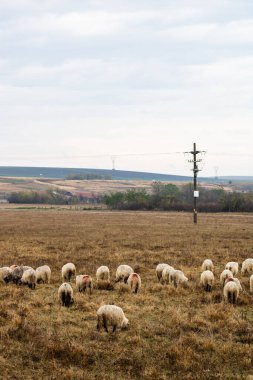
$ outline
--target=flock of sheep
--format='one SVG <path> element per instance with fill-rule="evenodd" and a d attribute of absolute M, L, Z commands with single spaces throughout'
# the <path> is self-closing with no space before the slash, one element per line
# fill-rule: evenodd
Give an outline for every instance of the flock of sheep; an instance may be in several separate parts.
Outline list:
<path fill-rule="evenodd" d="M 11 282 L 20 285 L 26 285 L 32 289 L 35 289 L 37 283 L 50 283 L 51 275 L 51 270 L 49 266 L 45 265 L 39 267 L 35 270 L 28 266 L 14 266 L 0 268 L 0 281 L 7 283 Z M 61 305 L 68 307 L 74 302 L 74 293 L 70 282 L 72 278 L 76 278 L 76 287 L 79 292 L 86 291 L 92 294 L 93 281 L 90 275 L 76 275 L 76 266 L 72 263 L 67 263 L 62 268 L 61 272 L 63 281 L 58 290 L 58 298 Z M 220 282 L 223 288 L 223 294 L 225 302 L 236 304 L 240 292 L 242 289 L 239 279 L 235 277 L 238 273 L 240 265 L 236 262 L 230 262 L 226 264 L 225 269 L 220 275 Z M 108 326 L 112 326 L 113 332 L 118 328 L 124 328 L 128 326 L 129 322 L 121 308 L 115 305 L 103 305 L 97 311 L 97 330 L 104 328 L 108 333 Z M 167 264 L 162 263 L 157 265 L 156 270 L 156 274 L 158 281 L 162 284 L 171 284 L 176 287 L 179 285 L 187 285 L 188 279 L 182 271 L 178 270 Z M 115 282 L 123 282 L 128 285 L 131 292 L 137 293 L 141 287 L 141 277 L 128 265 L 120 265 L 117 269 Z M 212 290 L 214 283 L 214 266 L 212 260 L 206 258 L 202 265 L 202 272 L 200 278 L 200 284 L 208 293 Z M 253 258 L 248 258 L 242 263 L 241 274 L 251 274 L 250 279 L 250 292 L 253 293 Z M 97 282 L 104 281 L 110 284 L 110 272 L 108 266 L 100 266 L 96 272 L 96 278 Z"/>

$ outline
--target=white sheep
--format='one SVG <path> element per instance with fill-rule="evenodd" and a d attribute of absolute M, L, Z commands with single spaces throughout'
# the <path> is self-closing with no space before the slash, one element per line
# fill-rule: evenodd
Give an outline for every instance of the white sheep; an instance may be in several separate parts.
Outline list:
<path fill-rule="evenodd" d="M 70 284 L 65 282 L 59 287 L 58 292 L 58 297 L 59 301 L 62 306 L 70 307 L 71 303 L 72 305 L 74 301 L 73 294 L 73 290 Z"/>
<path fill-rule="evenodd" d="M 29 288 L 34 289 L 35 289 L 36 285 L 36 273 L 34 269 L 28 269 L 24 271 L 20 281 L 18 282 L 23 285 L 28 285 Z"/>
<path fill-rule="evenodd" d="M 116 282 L 123 281 L 125 282 L 123 283 L 127 283 L 128 278 L 132 272 L 133 273 L 134 273 L 133 269 L 128 265 L 121 265 L 117 268 L 116 275 Z"/>
<path fill-rule="evenodd" d="M 119 307 L 115 305 L 103 305 L 98 309 L 97 314 L 97 329 L 100 331 L 101 328 L 104 327 L 105 331 L 108 332 L 108 325 L 112 326 L 113 327 L 113 331 L 114 333 L 117 327 L 121 328 L 125 328 L 129 325 L 129 321 L 125 316 L 123 310 Z"/>
<path fill-rule="evenodd" d="M 214 271 L 214 267 L 213 263 L 211 259 L 205 259 L 203 262 L 201 267 L 202 271 L 204 271 L 208 270 L 213 272 Z"/>
<path fill-rule="evenodd" d="M 10 269 L 10 271 L 4 275 L 3 280 L 7 283 L 12 282 L 16 284 L 20 283 L 20 281 L 24 272 L 24 267 L 22 266 L 11 266 Z"/>
<path fill-rule="evenodd" d="M 242 267 L 241 272 L 243 274 L 247 273 L 249 274 L 253 274 L 253 258 L 249 258 L 247 259 L 242 263 Z"/>
<path fill-rule="evenodd" d="M 243 291 L 240 281 L 238 278 L 233 277 L 233 281 L 236 282 L 237 285 L 240 291 Z"/>
<path fill-rule="evenodd" d="M 4 282 L 4 278 L 9 275 L 11 271 L 10 267 L 4 267 L 0 268 L 0 282 Z"/>
<path fill-rule="evenodd" d="M 233 278 L 233 274 L 230 270 L 226 269 L 224 270 L 223 271 L 220 276 L 220 282 L 222 285 L 223 286 L 224 286 L 226 279 Z"/>
<path fill-rule="evenodd" d="M 171 283 L 172 274 L 175 272 L 175 269 L 172 267 L 168 265 L 162 270 L 162 276 L 160 280 L 161 283 L 166 284 Z"/>
<path fill-rule="evenodd" d="M 226 269 L 230 270 L 233 274 L 234 277 L 238 272 L 239 268 L 239 264 L 236 262 L 228 262 L 225 267 L 225 269 Z"/>
<path fill-rule="evenodd" d="M 49 266 L 48 265 L 45 265 L 38 267 L 35 272 L 36 272 L 36 275 L 37 283 L 43 282 L 41 283 L 50 283 L 51 275 L 51 270 Z"/>
<path fill-rule="evenodd" d="M 250 293 L 253 293 L 253 273 L 250 277 Z"/>
<path fill-rule="evenodd" d="M 66 263 L 62 268 L 62 277 L 64 281 L 70 281 L 72 276 L 75 277 L 76 273 L 76 268 L 74 264 L 72 263 Z"/>
<path fill-rule="evenodd" d="M 214 282 L 214 275 L 212 271 L 210 270 L 206 270 L 202 272 L 200 278 L 200 285 L 204 287 L 205 291 L 210 292 L 212 289 Z"/>
<path fill-rule="evenodd" d="M 240 291 L 238 286 L 236 282 L 235 282 L 233 278 L 228 278 L 226 281 L 223 291 L 224 298 L 225 302 L 227 302 L 235 304 L 237 301 L 239 294 Z"/>
<path fill-rule="evenodd" d="M 175 270 L 175 271 L 171 273 L 170 278 L 171 283 L 173 283 L 176 288 L 179 284 L 186 286 L 188 282 L 188 279 L 181 270 Z"/>
<path fill-rule="evenodd" d="M 91 294 L 92 290 L 92 280 L 91 276 L 87 275 L 80 275 L 76 276 L 76 286 L 79 292 L 81 292 L 89 289 L 89 293 Z"/>
<path fill-rule="evenodd" d="M 96 277 L 97 281 L 101 281 L 99 280 L 106 281 L 110 281 L 110 272 L 108 267 L 106 266 L 101 266 L 97 269 L 96 273 Z"/>
<path fill-rule="evenodd" d="M 128 278 L 127 283 L 129 287 L 132 292 L 136 293 L 140 290 L 141 286 L 141 278 L 139 274 L 135 273 L 131 273 L 129 277 Z"/>
<path fill-rule="evenodd" d="M 162 278 L 162 273 L 164 268 L 167 267 L 172 268 L 174 268 L 169 265 L 165 263 L 161 263 L 157 265 L 156 270 L 156 275 L 159 282 L 161 282 Z"/>

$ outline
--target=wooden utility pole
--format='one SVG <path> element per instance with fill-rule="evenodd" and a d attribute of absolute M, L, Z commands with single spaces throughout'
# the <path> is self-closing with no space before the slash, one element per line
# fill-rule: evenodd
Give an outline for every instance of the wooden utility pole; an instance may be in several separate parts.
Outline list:
<path fill-rule="evenodd" d="M 202 161 L 202 159 L 197 159 L 197 155 L 201 153 L 203 153 L 206 151 L 200 151 L 196 150 L 196 143 L 194 143 L 193 146 L 193 151 L 187 152 L 185 153 L 189 153 L 193 155 L 193 159 L 192 160 L 188 160 L 188 162 L 193 163 L 193 183 L 194 187 L 193 200 L 194 200 L 193 205 L 193 218 L 194 224 L 197 224 L 197 199 L 199 196 L 199 192 L 197 189 L 197 175 L 198 173 L 201 169 L 198 168 L 198 163 Z"/>

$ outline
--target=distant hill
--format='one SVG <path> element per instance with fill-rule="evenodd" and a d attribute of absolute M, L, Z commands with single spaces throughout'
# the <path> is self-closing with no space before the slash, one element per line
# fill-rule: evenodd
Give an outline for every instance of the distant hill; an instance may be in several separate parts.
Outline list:
<path fill-rule="evenodd" d="M 35 177 L 46 178 L 63 179 L 72 174 L 84 174 L 91 173 L 103 176 L 110 176 L 114 180 L 138 180 L 153 181 L 151 180 L 160 181 L 191 181 L 191 176 L 184 176 L 161 174 L 155 173 L 139 172 L 116 170 L 99 169 L 85 168 L 63 168 L 41 167 L 14 167 L 0 166 L 0 176 L 11 177 Z"/>

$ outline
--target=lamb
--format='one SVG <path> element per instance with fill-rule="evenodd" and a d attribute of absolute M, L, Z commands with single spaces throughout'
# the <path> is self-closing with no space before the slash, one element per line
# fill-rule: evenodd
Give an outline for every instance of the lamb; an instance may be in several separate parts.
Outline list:
<path fill-rule="evenodd" d="M 172 267 L 168 265 L 165 267 L 164 268 L 162 272 L 162 276 L 160 280 L 161 283 L 166 284 L 171 283 L 171 278 L 173 274 L 175 271 L 176 270 Z"/>
<path fill-rule="evenodd" d="M 123 310 L 119 307 L 115 305 L 103 305 L 98 309 L 97 314 L 97 328 L 99 332 L 103 326 L 106 332 L 108 332 L 108 325 L 111 325 L 113 328 L 112 332 L 115 332 L 117 327 L 121 328 L 125 328 L 129 326 L 129 321 L 125 316 Z"/>
<path fill-rule="evenodd" d="M 41 283 L 50 283 L 51 275 L 51 270 L 49 266 L 45 265 L 38 267 L 35 272 L 36 272 L 36 275 L 37 283 L 43 282 Z"/>
<path fill-rule="evenodd" d="M 200 285 L 204 287 L 205 291 L 210 292 L 212 289 L 214 282 L 214 276 L 213 272 L 209 270 L 206 270 L 202 272 L 200 278 Z"/>
<path fill-rule="evenodd" d="M 80 275 L 76 276 L 76 285 L 79 292 L 81 292 L 89 289 L 89 293 L 91 294 L 92 290 L 92 280 L 91 276 L 87 275 Z"/>
<path fill-rule="evenodd" d="M 223 292 L 225 302 L 227 302 L 235 304 L 237 301 L 239 294 L 239 288 L 237 284 L 234 280 L 233 278 L 228 278 L 230 279 L 227 279 L 224 287 Z"/>
<path fill-rule="evenodd" d="M 4 277 L 8 276 L 9 275 L 11 271 L 10 267 L 3 267 L 1 268 L 0 269 L 0 282 L 4 282 Z"/>
<path fill-rule="evenodd" d="M 36 285 L 36 274 L 35 270 L 31 268 L 24 271 L 22 277 L 19 282 L 19 284 L 24 285 L 28 285 L 29 288 L 34 289 L 35 289 Z"/>
<path fill-rule="evenodd" d="M 141 286 L 141 278 L 139 274 L 135 273 L 131 273 L 129 277 L 128 278 L 127 283 L 129 287 L 132 292 L 137 293 L 139 290 Z"/>
<path fill-rule="evenodd" d="M 226 279 L 233 278 L 233 274 L 230 270 L 226 269 L 224 270 L 223 271 L 220 276 L 220 282 L 222 285 L 223 286 L 224 286 Z"/>
<path fill-rule="evenodd" d="M 176 287 L 180 284 L 186 286 L 188 282 L 188 279 L 181 270 L 175 270 L 171 275 L 171 281 L 174 285 Z"/>
<path fill-rule="evenodd" d="M 58 298 L 61 305 L 66 307 L 70 307 L 70 305 L 74 303 L 73 292 L 73 290 L 70 284 L 65 282 L 59 287 L 58 292 Z"/>
<path fill-rule="evenodd" d="M 62 268 L 62 277 L 64 281 L 70 281 L 72 276 L 74 277 L 76 274 L 76 268 L 74 264 L 72 263 L 69 263 L 65 264 Z"/>
<path fill-rule="evenodd" d="M 230 270 L 233 274 L 234 277 L 238 272 L 239 268 L 239 264 L 236 262 L 228 262 L 225 267 L 225 269 L 226 269 Z"/>
<path fill-rule="evenodd" d="M 214 267 L 213 263 L 211 259 L 205 259 L 202 264 L 202 268 L 201 266 L 202 271 L 206 271 L 208 270 L 213 272 L 214 271 Z"/>
<path fill-rule="evenodd" d="M 157 265 L 156 269 L 156 273 L 158 281 L 161 282 L 162 278 L 162 274 L 163 270 L 165 267 L 168 267 L 172 269 L 174 268 L 169 265 L 165 263 L 161 263 Z"/>
<path fill-rule="evenodd" d="M 243 274 L 247 273 L 249 274 L 253 274 L 253 258 L 249 258 L 247 259 L 242 263 L 242 267 L 241 272 Z"/>
<path fill-rule="evenodd" d="M 250 277 L 250 293 L 253 293 L 253 273 Z"/>
<path fill-rule="evenodd" d="M 110 272 L 108 267 L 106 266 L 101 266 L 97 269 L 96 273 L 96 277 L 97 281 L 101 281 L 99 280 L 106 281 L 110 281 Z"/>
<path fill-rule="evenodd" d="M 128 278 L 130 275 L 130 274 L 134 273 L 133 269 L 128 265 L 121 265 L 117 268 L 116 275 L 116 282 L 122 281 L 123 279 L 124 283 L 127 283 Z"/>

